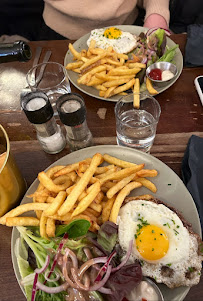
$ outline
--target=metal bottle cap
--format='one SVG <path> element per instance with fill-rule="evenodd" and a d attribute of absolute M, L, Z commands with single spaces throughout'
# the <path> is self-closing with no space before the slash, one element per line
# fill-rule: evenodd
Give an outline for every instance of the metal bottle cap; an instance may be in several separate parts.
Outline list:
<path fill-rule="evenodd" d="M 84 101 L 83 97 L 76 93 L 69 93 L 63 95 L 59 97 L 56 103 L 57 107 L 57 110 L 61 121 L 64 125 L 71 126 L 76 126 L 81 124 L 85 121 L 86 117 L 86 110 Z"/>
<path fill-rule="evenodd" d="M 54 112 L 49 100 L 46 94 L 42 92 L 31 92 L 21 97 L 21 106 L 29 121 L 34 124 L 41 124 L 45 123 L 50 120 L 53 116 Z"/>

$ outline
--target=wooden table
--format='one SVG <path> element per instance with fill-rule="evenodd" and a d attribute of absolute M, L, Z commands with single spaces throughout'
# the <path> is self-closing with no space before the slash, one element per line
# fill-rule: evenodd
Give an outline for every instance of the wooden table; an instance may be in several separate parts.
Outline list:
<path fill-rule="evenodd" d="M 151 154 L 161 160 L 176 172 L 180 177 L 180 169 L 183 156 L 189 137 L 194 134 L 203 137 L 203 112 L 201 104 L 194 86 L 194 81 L 195 77 L 203 74 L 203 68 L 184 68 L 180 77 L 174 85 L 167 90 L 156 97 L 161 106 L 162 112 L 158 126 L 157 133 L 154 144 L 151 150 Z M 25 178 L 29 187 L 37 176 L 38 172 L 46 168 L 56 160 L 69 153 L 67 146 L 61 153 L 54 155 L 47 154 L 42 150 L 36 138 L 34 127 L 28 121 L 23 112 L 21 112 L 19 104 L 19 94 L 21 90 L 26 84 L 25 79 L 25 75 L 32 65 L 32 60 L 26 63 L 14 62 L 0 65 L 0 122 L 5 128 L 10 138 L 12 151 L 23 175 Z M 115 103 L 96 99 L 82 93 L 78 91 L 75 87 L 71 85 L 72 92 L 79 92 L 84 97 L 87 109 L 87 121 L 96 145 L 116 144 L 116 140 L 114 110 Z M 21 301 L 25 300 L 17 282 L 13 270 L 10 253 L 11 243 L 11 229 L 4 226 L 0 226 L 0 235 L 1 239 L 0 248 L 0 301 L 7 301 L 16 300 Z M 30 45 L 34 53 L 37 46 L 43 46 L 43 53 L 48 49 L 52 51 L 52 60 L 63 64 L 63 60 L 68 48 L 69 41 L 65 40 L 63 41 L 49 41 L 31 42 Z M 203 276 L 200 283 L 191 289 L 185 300 L 188 301 L 198 301 L 203 300 Z M 184 54 L 186 39 L 186 35 L 182 34 L 170 36 L 174 41 L 179 44 L 182 52 Z M 100 119 L 97 111 L 101 108 L 106 108 L 106 114 L 105 119 Z"/>

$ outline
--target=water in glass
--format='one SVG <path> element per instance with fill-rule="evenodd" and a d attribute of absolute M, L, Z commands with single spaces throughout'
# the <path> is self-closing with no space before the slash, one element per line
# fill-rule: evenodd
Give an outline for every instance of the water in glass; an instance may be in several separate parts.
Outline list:
<path fill-rule="evenodd" d="M 117 125 L 117 144 L 124 146 L 133 147 L 137 149 L 145 152 L 149 152 L 154 140 L 156 131 L 156 122 L 154 118 L 151 114 L 144 110 L 132 110 L 134 109 L 123 112 L 120 116 L 120 121 Z"/>

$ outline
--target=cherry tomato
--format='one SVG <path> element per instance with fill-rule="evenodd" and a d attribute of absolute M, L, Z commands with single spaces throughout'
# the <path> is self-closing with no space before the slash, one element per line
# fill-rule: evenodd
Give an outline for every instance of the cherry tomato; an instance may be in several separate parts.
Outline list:
<path fill-rule="evenodd" d="M 157 68 L 152 70 L 151 70 L 149 74 L 149 77 L 155 80 L 162 80 L 162 70 Z"/>

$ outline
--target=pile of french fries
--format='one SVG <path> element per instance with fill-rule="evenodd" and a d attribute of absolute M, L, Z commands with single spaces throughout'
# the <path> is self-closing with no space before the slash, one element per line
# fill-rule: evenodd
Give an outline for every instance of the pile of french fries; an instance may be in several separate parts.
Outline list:
<path fill-rule="evenodd" d="M 92 39 L 88 50 L 83 49 L 79 53 L 70 42 L 69 45 L 69 49 L 73 56 L 74 62 L 67 64 L 66 69 L 71 70 L 79 74 L 78 81 L 77 79 L 78 84 L 82 84 L 93 87 L 99 90 L 99 95 L 105 98 L 109 98 L 114 95 L 126 95 L 125 91 L 132 89 L 133 93 L 140 93 L 140 83 L 139 78 L 136 78 L 136 74 L 140 72 L 142 68 L 146 68 L 146 64 L 140 63 L 134 55 L 132 60 L 128 60 L 128 56 L 125 54 L 115 52 L 111 46 L 107 49 L 95 48 L 95 41 Z M 151 83 L 148 78 L 146 82 L 147 89 L 149 89 L 150 94 L 157 94 L 158 92 L 153 88 Z M 134 101 L 134 107 L 139 108 L 139 103 L 140 101 L 138 96 L 135 96 Z"/>
<path fill-rule="evenodd" d="M 96 153 L 93 157 L 65 166 L 58 165 L 50 168 L 47 172 L 42 171 L 38 175 L 39 184 L 34 194 L 27 196 L 33 199 L 33 202 L 20 205 L 10 211 L 0 218 L 0 224 L 8 226 L 40 226 L 40 236 L 47 238 L 55 236 L 56 224 L 67 224 L 76 219 L 86 219 L 91 223 L 90 231 L 94 232 L 98 231 L 101 225 L 108 220 L 116 223 L 119 211 L 126 198 L 132 190 L 137 189 L 143 186 L 147 188 L 155 194 L 157 190 L 156 186 L 146 177 L 156 177 L 158 173 L 156 169 L 145 169 L 145 163 L 137 164 L 124 161 L 112 156 L 105 154 Z M 36 217 L 30 216 L 20 216 L 30 211 L 36 212 Z M 148 195 L 143 195 L 142 198 L 148 198 Z"/>

